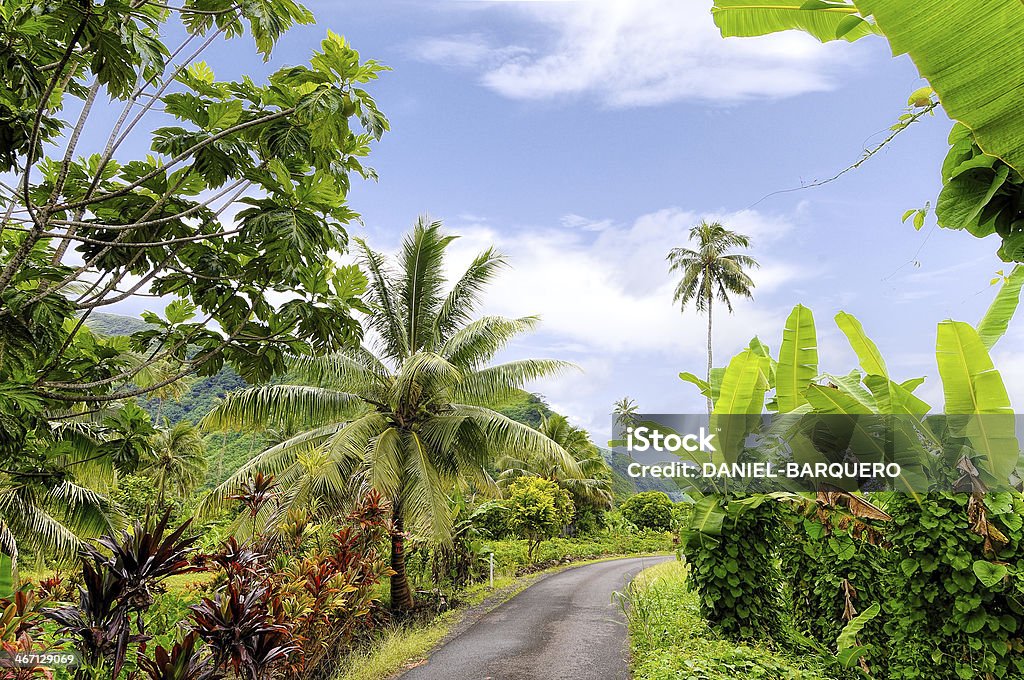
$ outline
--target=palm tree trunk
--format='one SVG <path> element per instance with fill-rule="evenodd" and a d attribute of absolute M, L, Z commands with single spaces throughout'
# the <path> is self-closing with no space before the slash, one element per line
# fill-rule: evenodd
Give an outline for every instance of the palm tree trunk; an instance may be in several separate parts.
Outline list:
<path fill-rule="evenodd" d="M 393 611 L 399 612 L 411 610 L 414 605 L 413 597 L 406 570 L 406 561 L 404 547 L 404 523 L 400 503 L 395 502 L 393 512 L 393 529 L 391 539 L 391 568 L 394 573 L 390 578 L 390 591 L 391 607 Z"/>
<path fill-rule="evenodd" d="M 709 417 L 713 409 L 713 403 L 711 395 L 711 375 L 713 363 L 712 350 L 712 306 L 713 298 L 709 295 L 707 301 L 707 315 L 708 319 L 707 338 L 707 380 L 709 389 L 707 397 L 707 406 Z"/>

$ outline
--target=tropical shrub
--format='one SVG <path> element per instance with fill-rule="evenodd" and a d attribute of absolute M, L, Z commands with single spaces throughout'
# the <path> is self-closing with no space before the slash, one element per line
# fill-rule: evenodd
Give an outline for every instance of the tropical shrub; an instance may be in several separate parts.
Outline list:
<path fill-rule="evenodd" d="M 508 524 L 511 530 L 528 541 L 528 558 L 532 561 L 536 550 L 543 540 L 554 537 L 559 534 L 572 519 L 574 511 L 573 502 L 569 493 L 553 482 L 535 477 L 524 477 L 511 484 L 509 496 L 506 502 L 508 509 Z"/>
<path fill-rule="evenodd" d="M 97 677 L 117 677 L 128 659 L 129 648 L 148 639 L 143 613 L 153 604 L 155 598 L 163 589 L 162 582 L 171 576 L 197 570 L 189 550 L 196 539 L 183 536 L 188 527 L 187 522 L 172 531 L 167 528 L 168 515 L 164 516 L 152 529 L 137 521 L 133 531 L 101 538 L 99 543 L 103 550 L 88 545 L 84 551 L 78 601 L 48 608 L 44 615 L 57 624 L 59 632 L 74 640 L 82 656 L 82 665 L 76 673 L 76 680 Z"/>
<path fill-rule="evenodd" d="M 892 584 L 892 596 L 885 604 L 888 616 L 886 630 L 890 635 L 889 677 L 898 680 L 923 680 L 929 678 L 1007 678 L 1024 676 L 1024 644 L 1020 641 L 1024 625 L 1024 602 L 1021 588 L 1024 559 L 1024 501 L 1019 494 L 1009 492 L 984 495 L 942 492 L 916 498 L 896 496 L 890 505 L 893 521 L 886 535 L 900 556 Z"/>
<path fill-rule="evenodd" d="M 36 652 L 43 646 L 37 641 L 42 637 L 45 618 L 45 610 L 51 599 L 50 593 L 43 589 L 34 588 L 28 583 L 14 589 L 10 567 L 10 562 L 5 560 L 0 569 L 5 592 L 0 593 L 0 666 L 0 676 L 7 680 L 29 680 L 33 678 L 52 676 L 49 670 L 43 667 L 18 667 L 11 655 L 21 652 Z"/>
<path fill-rule="evenodd" d="M 780 639 L 783 625 L 781 596 L 782 580 L 775 550 L 781 539 L 779 506 L 763 496 L 752 496 L 744 499 L 734 499 L 728 504 L 720 533 L 716 538 L 693 531 L 687 532 L 683 552 L 692 566 L 692 583 L 699 597 L 701 613 L 715 631 L 731 640 L 765 640 Z"/>
<path fill-rule="evenodd" d="M 641 530 L 667 531 L 671 529 L 674 509 L 673 503 L 666 493 L 654 491 L 649 491 L 636 494 L 627 499 L 619 508 L 624 518 Z"/>
<path fill-rule="evenodd" d="M 848 515 L 834 517 L 818 505 L 819 512 L 810 516 L 787 509 L 782 510 L 786 519 L 779 551 L 784 584 L 784 595 L 794 631 L 815 641 L 831 653 L 838 653 L 837 640 L 849 622 L 874 605 L 884 605 L 892 596 L 895 561 L 892 551 L 882 543 L 881 530 L 874 529 Z M 885 617 L 875 615 L 857 633 L 857 658 L 849 658 L 868 670 L 876 677 L 884 677 L 890 642 L 884 628 Z"/>

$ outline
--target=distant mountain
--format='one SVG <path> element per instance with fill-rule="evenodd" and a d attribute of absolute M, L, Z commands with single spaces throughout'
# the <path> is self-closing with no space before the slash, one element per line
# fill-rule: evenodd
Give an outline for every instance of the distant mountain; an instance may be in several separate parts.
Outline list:
<path fill-rule="evenodd" d="M 190 390 L 180 398 L 175 400 L 145 399 L 139 403 L 154 415 L 167 420 L 171 425 L 185 419 L 196 423 L 211 409 L 215 400 L 222 398 L 228 392 L 244 388 L 248 385 L 233 369 L 226 367 L 213 376 L 191 379 Z M 91 314 L 85 324 L 95 333 L 106 336 L 127 335 L 146 328 L 148 324 L 139 318 L 110 314 Z"/>
<path fill-rule="evenodd" d="M 683 494 L 671 480 L 660 479 L 651 477 L 633 477 L 628 474 L 628 466 L 634 461 L 627 455 L 616 451 L 598 447 L 602 454 L 608 462 L 613 472 L 613 492 L 617 501 L 623 500 L 627 497 L 639 492 L 650 491 L 661 491 L 668 494 L 675 501 L 683 500 Z"/>
<path fill-rule="evenodd" d="M 91 313 L 87 319 L 85 325 L 96 334 L 107 336 L 129 335 L 145 328 L 149 325 L 140 318 L 104 313 Z"/>

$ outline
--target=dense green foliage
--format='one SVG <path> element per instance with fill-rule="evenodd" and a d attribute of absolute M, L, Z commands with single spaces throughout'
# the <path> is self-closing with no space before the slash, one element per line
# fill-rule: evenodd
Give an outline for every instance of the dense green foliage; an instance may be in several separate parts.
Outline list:
<path fill-rule="evenodd" d="M 255 51 L 270 61 L 275 43 L 291 26 L 314 22 L 309 11 L 290 0 L 268 2 L 188 1 L 173 7 L 160 2 L 4 0 L 0 10 L 0 171 L 12 177 L 0 185 L 0 457 L 4 462 L 0 483 L 0 548 L 14 555 L 21 546 L 69 557 L 84 539 L 125 524 L 125 518 L 105 498 L 116 477 L 134 472 L 146 454 L 153 424 L 132 398 L 144 395 L 165 396 L 190 374 L 212 376 L 227 364 L 249 381 L 267 380 L 284 369 L 284 357 L 356 345 L 362 330 L 354 317 L 367 281 L 356 265 L 337 266 L 334 259 L 348 248 L 345 225 L 358 216 L 345 205 L 352 175 L 375 176 L 361 161 L 389 126 L 365 87 L 384 67 L 360 57 L 341 37 L 330 32 L 307 62 L 272 71 L 265 79 L 216 80 L 214 65 L 200 60 L 205 49 L 243 33 L 251 34 Z M 85 325 L 93 313 L 139 295 L 159 296 L 161 308 L 143 313 L 145 325 L 124 336 L 101 337 Z"/>
<path fill-rule="evenodd" d="M 665 493 L 654 491 L 636 493 L 621 504 L 620 511 L 625 519 L 641 530 L 648 529 L 658 531 L 668 531 L 672 525 L 673 502 Z"/>
<path fill-rule="evenodd" d="M 809 517 L 791 510 L 783 510 L 785 521 L 779 550 L 786 605 L 789 609 L 791 625 L 797 633 L 815 641 L 831 652 L 837 652 L 836 642 L 848 622 L 873 605 L 885 605 L 893 594 L 894 553 L 888 548 L 878 544 L 879 533 L 862 525 L 846 525 L 857 530 L 857 537 L 849 530 L 833 524 L 828 515 L 820 515 L 815 512 Z M 863 648 L 858 652 L 874 675 L 884 677 L 890 645 L 883 631 L 886 615 L 874 617 L 866 623 L 859 636 Z"/>
<path fill-rule="evenodd" d="M 838 453 L 870 461 L 874 451 L 896 456 L 903 469 L 893 492 L 853 493 L 826 486 L 804 494 L 781 491 L 760 496 L 704 496 L 696 503 L 687 534 L 686 554 L 694 566 L 693 581 L 710 624 L 728 636 L 784 640 L 789 626 L 803 636 L 801 641 L 835 656 L 844 668 L 858 666 L 882 678 L 965 678 L 1010 677 L 1021 672 L 1024 649 L 1018 649 L 1017 632 L 1024 624 L 1018 587 L 1021 493 L 1008 487 L 1020 457 L 1006 389 L 989 355 L 1018 303 L 1017 269 L 977 327 L 950 320 L 937 326 L 936 355 L 948 416 L 925 417 L 930 407 L 911 393 L 922 381 L 894 382 L 879 351 L 855 318 L 842 312 L 835 319 L 857 355 L 861 369 L 846 376 L 818 376 L 817 334 L 810 311 L 799 305 L 788 318 L 777 360 L 756 339 L 720 373 L 713 421 L 727 413 L 758 413 L 763 409 L 824 415 L 813 427 L 775 426 L 768 434 L 770 450 L 781 450 L 771 439 L 778 437 L 803 460 L 834 460 Z M 784 503 L 794 533 L 781 549 L 789 622 L 778 620 L 779 603 L 738 596 L 744 589 L 774 598 L 781 586 L 773 555 L 783 525 L 777 514 Z M 722 460 L 733 461 L 752 454 L 741 444 L 759 425 L 753 420 L 733 419 L 720 438 Z M 901 415 L 885 428 L 871 428 L 870 414 Z M 775 621 L 742 623 L 752 610 L 775 613 Z M 758 556 L 763 563 L 734 564 L 731 543 L 754 541 L 734 552 L 743 561 Z M 889 437 L 886 447 L 875 441 L 878 436 Z M 891 514 L 870 503 L 877 499 Z"/>
<path fill-rule="evenodd" d="M 776 553 L 781 536 L 778 506 L 760 496 L 741 500 L 733 500 L 728 507 L 725 525 L 717 539 L 694 532 L 688 535 L 684 553 L 691 565 L 693 586 L 699 597 L 701 614 L 721 636 L 734 640 L 765 640 L 780 639 L 783 625 L 781 594 L 782 579 Z"/>
<path fill-rule="evenodd" d="M 557 536 L 573 518 L 575 508 L 570 494 L 556 483 L 539 477 L 522 477 L 511 484 L 505 504 L 507 511 L 507 523 L 510 530 L 528 541 L 528 557 L 532 558 L 537 548 L 543 540 Z"/>
<path fill-rule="evenodd" d="M 1024 675 L 1024 651 L 1019 638 L 1024 627 L 1024 501 L 1018 493 L 991 494 L 980 498 L 967 494 L 935 493 L 917 502 L 903 497 L 894 498 L 891 507 L 893 521 L 887 535 L 900 562 L 891 572 L 892 598 L 884 603 L 889 621 L 885 629 L 890 638 L 882 643 L 891 651 L 889 677 L 910 680 L 943 677 L 974 678 L 1009 678 Z M 987 523 L 1003 537 L 994 545 L 989 531 L 982 535 L 971 519 L 984 512 Z"/>

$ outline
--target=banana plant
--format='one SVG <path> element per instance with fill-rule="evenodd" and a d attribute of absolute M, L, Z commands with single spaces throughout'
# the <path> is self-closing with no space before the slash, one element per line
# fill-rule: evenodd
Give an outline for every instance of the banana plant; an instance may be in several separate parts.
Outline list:
<path fill-rule="evenodd" d="M 975 490 L 1009 483 L 1020 455 L 1007 389 L 988 352 L 1004 334 L 1018 305 L 1024 278 L 1024 269 L 1017 267 L 1009 276 L 977 327 L 948 319 L 937 326 L 936 357 L 944 394 L 945 416 L 930 416 L 931 406 L 913 393 L 925 379 L 893 380 L 881 352 L 855 317 L 842 311 L 834 319 L 858 358 L 859 368 L 840 376 L 818 373 L 817 336 L 812 311 L 798 304 L 787 319 L 778 357 L 773 360 L 766 346 L 756 337 L 722 369 L 713 371 L 711 384 L 685 372 L 679 376 L 713 398 L 712 429 L 718 436 L 719 447 L 713 462 L 733 463 L 744 450 L 744 443 L 757 429 L 763 409 L 777 413 L 769 434 L 783 437 L 792 457 L 799 462 L 821 462 L 852 447 L 859 455 L 898 462 L 903 470 L 897 489 L 916 495 L 932 486 L 951 481 L 950 474 L 971 478 Z M 714 536 L 721 529 L 719 518 L 727 504 L 712 496 L 703 496 L 696 507 L 689 529 Z M 797 425 L 808 414 L 824 416 L 829 424 L 829 441 L 811 436 Z"/>

